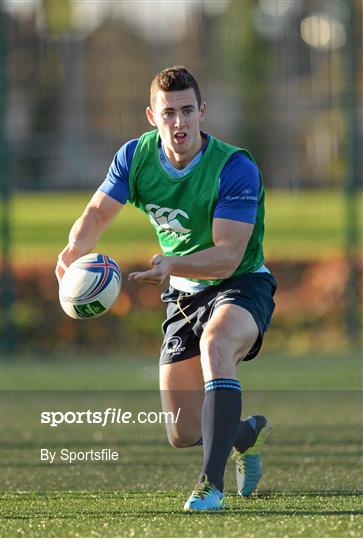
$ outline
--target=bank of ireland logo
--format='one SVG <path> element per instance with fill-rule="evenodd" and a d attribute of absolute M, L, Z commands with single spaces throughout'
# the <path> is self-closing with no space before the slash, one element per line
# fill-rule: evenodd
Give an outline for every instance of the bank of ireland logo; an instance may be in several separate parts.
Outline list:
<path fill-rule="evenodd" d="M 179 215 L 189 221 L 189 217 L 187 213 L 180 209 L 173 209 L 165 207 L 161 207 L 157 205 L 153 204 L 147 204 L 145 207 L 150 217 L 151 222 L 158 227 L 168 230 L 169 229 L 178 233 L 184 234 L 190 232 L 191 229 L 185 228 L 181 223 L 178 218 Z"/>
<path fill-rule="evenodd" d="M 179 354 L 185 350 L 187 348 L 182 346 L 182 339 L 178 336 L 171 336 L 167 341 L 166 346 L 166 350 L 167 354 Z"/>

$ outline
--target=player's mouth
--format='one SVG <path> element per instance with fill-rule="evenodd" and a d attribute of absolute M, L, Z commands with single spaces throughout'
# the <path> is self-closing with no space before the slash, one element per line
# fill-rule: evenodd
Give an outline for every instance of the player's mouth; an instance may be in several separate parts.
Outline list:
<path fill-rule="evenodd" d="M 179 144 L 183 143 L 186 139 L 187 135 L 186 132 L 176 132 L 173 137 L 175 142 L 178 144 Z"/>

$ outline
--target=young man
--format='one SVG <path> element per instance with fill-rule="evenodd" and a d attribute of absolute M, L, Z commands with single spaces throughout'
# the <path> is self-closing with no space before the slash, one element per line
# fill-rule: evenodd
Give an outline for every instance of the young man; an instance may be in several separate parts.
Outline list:
<path fill-rule="evenodd" d="M 219 510 L 223 508 L 223 478 L 227 459 L 233 447 L 237 466 L 238 493 L 246 497 L 255 489 L 261 475 L 260 451 L 270 427 L 265 416 L 253 416 L 241 421 L 241 388 L 236 373 L 236 365 L 241 360 L 250 360 L 258 353 L 274 307 L 275 280 L 264 264 L 262 245 L 264 229 L 264 192 L 261 175 L 250 154 L 245 150 L 231 146 L 202 131 L 200 125 L 205 117 L 207 108 L 194 77 L 181 65 L 157 73 L 151 85 L 150 105 L 146 110 L 147 118 L 155 130 L 125 144 L 116 154 L 106 178 L 70 231 L 69 243 L 59 255 L 56 273 L 59 281 L 70 263 L 94 249 L 100 236 L 127 201 L 147 213 L 156 230 L 163 254 L 153 255 L 150 270 L 130 273 L 129 279 L 159 285 L 170 277 L 170 286 L 161 296 L 167 307 L 167 317 L 163 325 L 164 340 L 161 348 L 160 369 L 160 386 L 164 410 L 176 412 L 180 407 L 181 412 L 178 423 L 167 427 L 169 442 L 177 448 L 203 444 L 204 459 L 195 490 L 185 504 L 185 510 Z"/>

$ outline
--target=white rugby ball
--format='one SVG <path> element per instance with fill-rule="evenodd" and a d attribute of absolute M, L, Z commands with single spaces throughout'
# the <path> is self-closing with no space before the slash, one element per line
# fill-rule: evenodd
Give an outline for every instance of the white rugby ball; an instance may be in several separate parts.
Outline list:
<path fill-rule="evenodd" d="M 59 297 L 61 305 L 66 314 L 72 318 L 77 319 L 93 318 L 101 316 L 109 310 L 117 298 L 120 292 L 122 279 L 121 271 L 117 263 L 109 256 L 99 253 L 91 253 L 80 258 L 75 261 L 68 267 L 61 280 L 59 290 Z"/>

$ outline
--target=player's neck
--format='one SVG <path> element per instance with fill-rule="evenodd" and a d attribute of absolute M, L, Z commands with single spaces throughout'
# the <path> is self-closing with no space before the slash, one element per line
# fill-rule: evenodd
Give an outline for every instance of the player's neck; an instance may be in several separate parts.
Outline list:
<path fill-rule="evenodd" d="M 176 169 L 181 170 L 185 168 L 203 148 L 207 145 L 208 141 L 207 137 L 204 133 L 200 132 L 199 137 L 195 144 L 188 153 L 183 154 L 179 153 L 175 153 L 171 150 L 167 148 L 164 148 L 165 154 L 169 161 Z"/>

